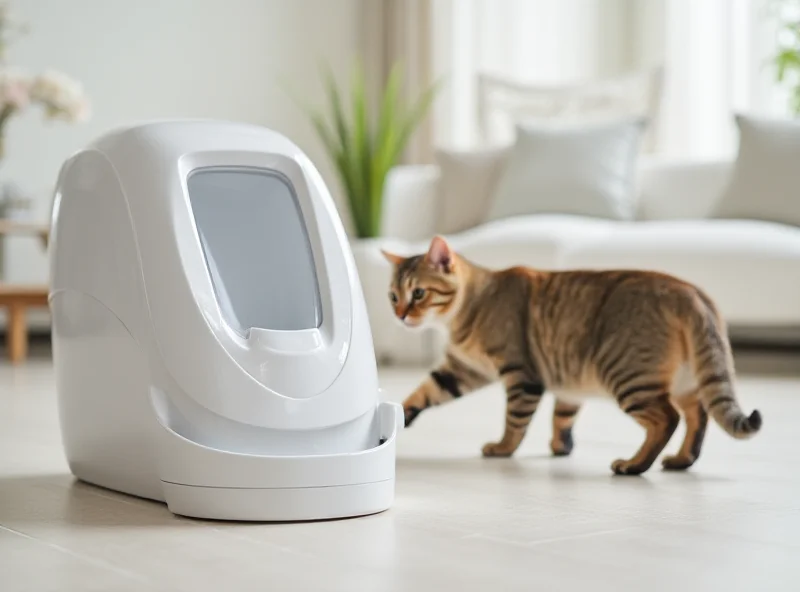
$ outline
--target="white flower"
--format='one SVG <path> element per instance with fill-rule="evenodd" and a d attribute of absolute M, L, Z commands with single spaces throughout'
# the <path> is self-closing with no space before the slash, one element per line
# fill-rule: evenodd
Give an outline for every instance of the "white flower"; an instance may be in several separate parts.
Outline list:
<path fill-rule="evenodd" d="M 47 71 L 34 79 L 30 92 L 31 100 L 42 104 L 48 117 L 56 119 L 65 119 L 69 121 L 83 121 L 89 117 L 89 105 L 81 85 L 76 81 L 62 73 L 54 71 Z"/>
<path fill-rule="evenodd" d="M 0 72 L 0 110 L 9 107 L 15 110 L 22 110 L 30 103 L 31 78 L 23 72 L 16 70 L 2 69 Z"/>

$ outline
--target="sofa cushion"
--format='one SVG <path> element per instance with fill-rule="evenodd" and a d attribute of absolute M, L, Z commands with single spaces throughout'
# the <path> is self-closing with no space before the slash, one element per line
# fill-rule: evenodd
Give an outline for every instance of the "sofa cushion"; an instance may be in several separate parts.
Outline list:
<path fill-rule="evenodd" d="M 510 152 L 492 198 L 488 219 L 496 220 L 522 215 L 555 213 L 623 220 L 634 219 L 636 207 L 637 159 L 640 148 L 642 131 L 646 124 L 645 119 L 625 119 L 615 122 L 580 126 L 519 124 L 516 142 Z"/>
<path fill-rule="evenodd" d="M 455 150 L 440 148 L 436 150 L 436 161 L 440 170 L 437 221 L 438 232 L 445 234 L 459 232 L 477 226 L 485 221 L 490 205 L 490 198 L 504 166 L 510 147 L 493 147 L 483 149 Z"/>
<path fill-rule="evenodd" d="M 715 218 L 764 220 L 789 224 L 800 227 L 800 122 L 793 120 L 773 120 L 737 115 L 736 122 L 739 132 L 739 147 L 730 182 L 714 213 Z"/>
<path fill-rule="evenodd" d="M 666 272 L 698 285 L 717 301 L 721 311 L 729 321 L 739 324 L 766 325 L 791 321 L 800 324 L 800 228 L 770 222 L 741 220 L 674 220 L 618 224 L 613 232 L 587 239 L 575 244 L 564 244 L 559 266 L 566 269 L 583 268 L 634 268 Z"/>
<path fill-rule="evenodd" d="M 726 159 L 686 161 L 675 160 L 671 161 L 658 158 L 643 158 L 640 163 L 639 172 L 639 194 L 637 218 L 645 220 L 688 219 L 705 219 L 711 217 L 729 181 L 732 165 L 731 161 Z"/>
<path fill-rule="evenodd" d="M 452 246 L 461 254 L 477 264 L 494 269 L 523 265 L 546 269 L 558 268 L 561 252 L 568 245 L 581 245 L 586 241 L 599 240 L 613 233 L 618 223 L 598 218 L 555 214 L 551 215 L 521 216 L 487 223 L 467 231 L 449 237 Z"/>

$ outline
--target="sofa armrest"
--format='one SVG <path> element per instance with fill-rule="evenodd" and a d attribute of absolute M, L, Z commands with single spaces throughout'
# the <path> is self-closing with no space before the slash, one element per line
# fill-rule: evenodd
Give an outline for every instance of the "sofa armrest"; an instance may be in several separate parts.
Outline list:
<path fill-rule="evenodd" d="M 393 168 L 387 177 L 384 193 L 384 199 L 381 228 L 381 233 L 384 237 L 409 241 L 427 240 L 437 232 L 439 211 L 438 196 L 439 168 L 434 165 L 404 165 Z"/>
<path fill-rule="evenodd" d="M 653 158 L 642 159 L 639 169 L 639 219 L 671 219 L 706 218 L 711 215 L 716 204 L 726 188 L 732 168 L 732 160 L 684 161 L 670 161 Z"/>

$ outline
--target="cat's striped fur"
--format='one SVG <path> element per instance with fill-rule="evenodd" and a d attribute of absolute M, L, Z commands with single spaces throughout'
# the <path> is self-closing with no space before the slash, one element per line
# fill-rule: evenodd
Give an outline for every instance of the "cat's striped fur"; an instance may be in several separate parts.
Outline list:
<path fill-rule="evenodd" d="M 582 397 L 598 393 L 610 393 L 624 411 L 647 431 L 643 445 L 631 458 L 613 461 L 612 470 L 618 474 L 639 474 L 649 469 L 668 442 L 683 415 L 688 430 L 678 453 L 662 460 L 666 469 L 687 469 L 700 454 L 709 414 L 730 436 L 743 439 L 759 431 L 762 418 L 757 410 L 745 416 L 736 399 L 733 383 L 734 369 L 726 328 L 712 300 L 696 287 L 666 274 L 640 271 L 542 271 L 521 267 L 492 271 L 476 265 L 453 252 L 445 240 L 436 236 L 427 253 L 409 257 L 383 253 L 395 267 L 389 295 L 397 317 L 409 326 L 417 326 L 428 320 L 440 322 L 450 335 L 446 359 L 403 403 L 407 426 L 424 410 L 458 398 L 499 379 L 508 394 L 503 438 L 482 448 L 485 456 L 510 456 L 518 448 L 545 390 L 556 395 L 551 446 L 554 455 L 568 455 L 573 448 L 572 429 Z"/>

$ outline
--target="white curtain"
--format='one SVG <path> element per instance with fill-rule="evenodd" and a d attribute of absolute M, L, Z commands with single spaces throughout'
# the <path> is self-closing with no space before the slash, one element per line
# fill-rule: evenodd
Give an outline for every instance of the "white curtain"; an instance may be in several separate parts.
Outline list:
<path fill-rule="evenodd" d="M 402 66 L 404 89 L 408 101 L 416 100 L 433 82 L 433 70 L 432 47 L 436 36 L 432 27 L 433 0 L 364 0 L 365 51 L 367 58 L 367 73 L 377 89 L 383 87 L 393 66 L 399 62 Z M 410 141 L 404 155 L 404 163 L 424 163 L 432 161 L 433 133 L 432 116 L 423 120 Z"/>
<path fill-rule="evenodd" d="M 765 0 L 665 0 L 664 7 L 666 37 L 664 51 L 666 70 L 662 151 L 669 156 L 693 158 L 715 158 L 731 156 L 736 148 L 736 131 L 732 116 L 736 112 L 755 114 L 779 115 L 785 113 L 768 61 L 770 54 L 774 49 L 774 26 L 766 15 Z"/>
<path fill-rule="evenodd" d="M 477 75 L 483 72 L 528 83 L 557 84 L 576 82 L 614 74 L 624 69 L 628 53 L 627 40 L 623 31 L 629 0 L 434 0 L 433 22 L 434 40 L 434 69 L 438 76 L 444 76 L 448 84 L 437 106 L 435 138 L 437 143 L 458 146 L 474 145 L 478 141 L 477 112 Z"/>
<path fill-rule="evenodd" d="M 665 76 L 657 153 L 676 158 L 714 158 L 730 155 L 737 145 L 732 113 L 783 113 L 783 105 L 766 61 L 774 46 L 774 28 L 765 15 L 765 0 L 433 0 L 431 57 L 434 75 L 444 76 L 447 84 L 434 110 L 433 143 L 458 147 L 475 145 L 478 140 L 477 101 L 477 77 L 482 72 L 517 78 L 520 82 L 554 85 L 602 79 L 653 66 L 663 66 Z"/>

